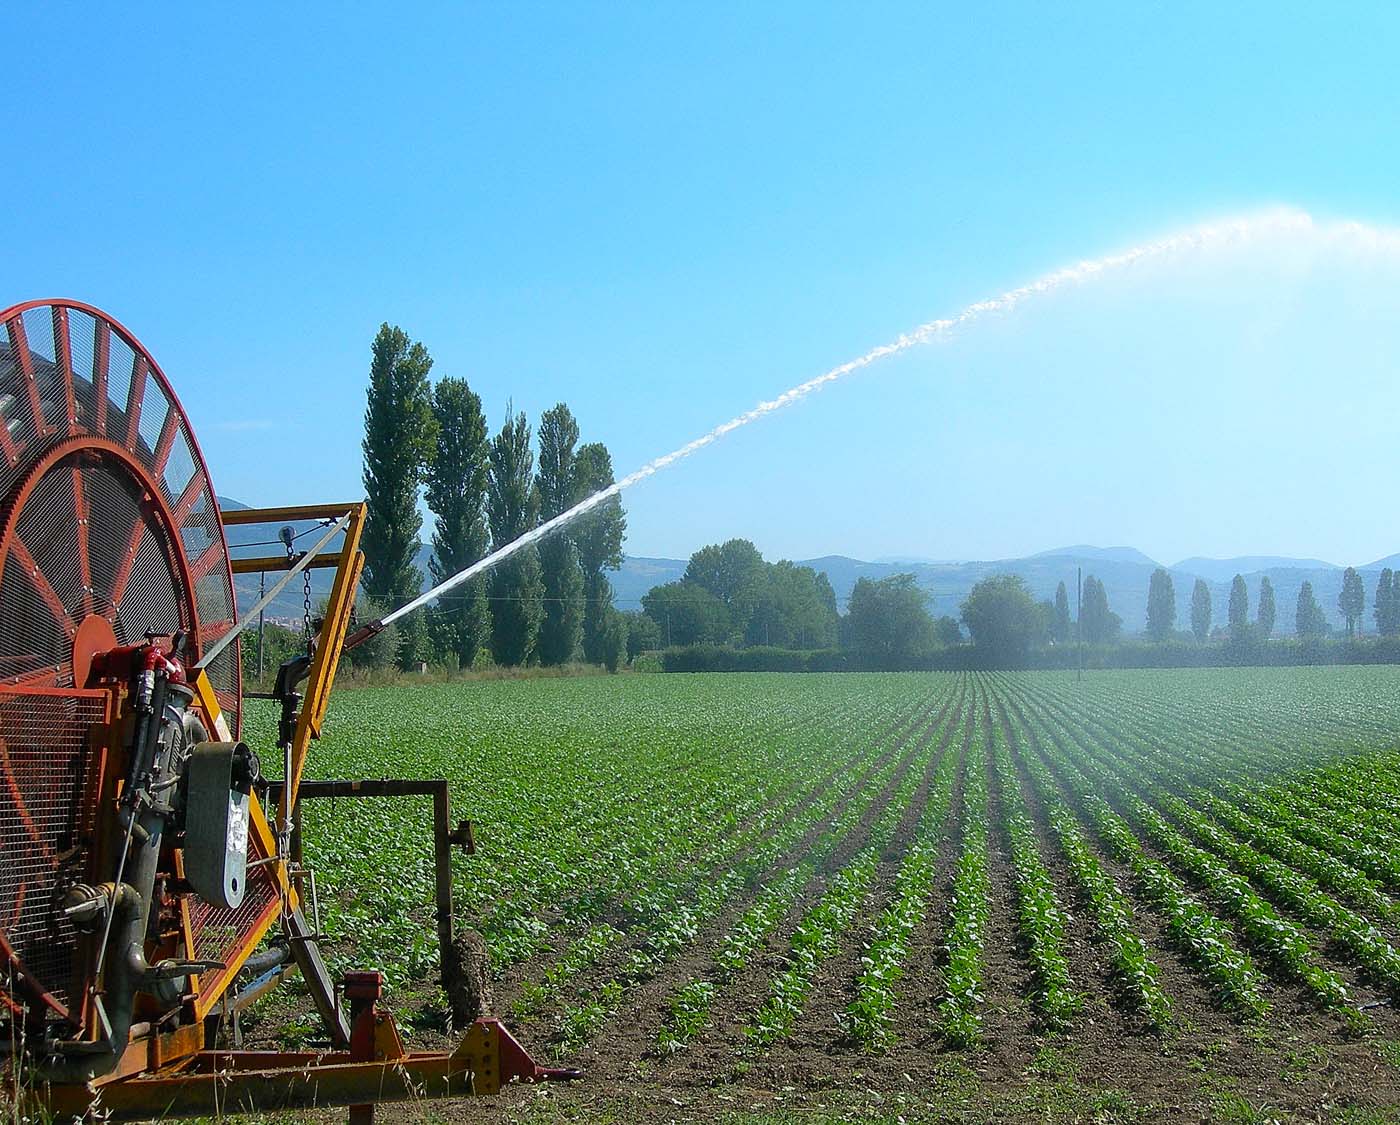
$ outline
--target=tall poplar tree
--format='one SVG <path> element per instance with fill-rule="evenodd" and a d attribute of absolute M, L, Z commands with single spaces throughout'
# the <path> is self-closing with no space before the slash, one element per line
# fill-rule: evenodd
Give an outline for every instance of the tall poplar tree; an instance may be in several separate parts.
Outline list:
<path fill-rule="evenodd" d="M 1061 580 L 1057 587 L 1054 604 L 1054 613 L 1052 621 L 1052 638 L 1057 645 L 1063 645 L 1068 644 L 1071 638 L 1071 623 L 1066 585 Z"/>
<path fill-rule="evenodd" d="M 572 660 L 581 642 L 584 607 L 584 581 L 576 546 L 566 530 L 544 538 L 539 547 L 544 593 L 543 611 L 538 644 L 540 664 L 559 665 Z M 536 483 L 541 523 L 559 515 L 574 505 L 576 496 L 575 450 L 579 435 L 578 425 L 568 407 L 561 402 L 542 416 L 538 431 L 539 456 Z"/>
<path fill-rule="evenodd" d="M 543 586 L 538 550 L 532 545 L 517 552 L 491 570 L 489 588 L 492 612 L 492 650 L 497 664 L 513 666 L 535 662 L 542 611 Z M 523 412 L 513 415 L 508 403 L 506 421 L 490 445 L 487 513 L 495 549 L 508 545 L 537 525 L 537 495 L 534 485 L 530 427 Z"/>
<path fill-rule="evenodd" d="M 1386 636 L 1393 635 L 1400 630 L 1400 613 L 1397 613 L 1397 591 L 1392 568 L 1385 568 L 1381 571 L 1374 598 L 1374 615 L 1378 632 Z"/>
<path fill-rule="evenodd" d="M 612 608 L 613 589 L 605 571 L 618 569 L 622 563 L 622 551 L 626 530 L 626 517 L 619 498 L 614 495 L 574 522 L 570 530 L 583 574 L 584 590 L 583 646 L 585 660 L 600 664 L 606 656 L 606 627 Z M 580 446 L 574 458 L 575 503 L 595 494 L 614 483 L 613 469 L 610 455 L 605 445 L 596 441 Z"/>
<path fill-rule="evenodd" d="M 1244 639 L 1248 632 L 1248 595 L 1246 583 L 1241 575 L 1236 574 L 1232 581 L 1228 605 L 1228 624 L 1232 640 L 1240 641 Z"/>
<path fill-rule="evenodd" d="M 1320 606 L 1316 599 L 1311 582 L 1305 579 L 1300 588 L 1296 606 L 1295 621 L 1296 632 L 1300 637 L 1307 638 L 1322 637 L 1326 631 L 1326 621 Z"/>
<path fill-rule="evenodd" d="M 1204 643 L 1209 635 L 1212 616 L 1212 601 L 1209 586 L 1202 578 L 1196 578 L 1193 588 L 1191 607 L 1191 629 L 1198 643 Z"/>
<path fill-rule="evenodd" d="M 1358 622 L 1362 619 L 1365 603 L 1365 594 L 1362 580 L 1354 567 L 1347 567 L 1344 573 L 1342 589 L 1338 601 L 1339 608 L 1346 621 L 1348 637 L 1354 636 Z"/>
<path fill-rule="evenodd" d="M 1168 571 L 1160 567 L 1154 570 L 1150 578 L 1147 605 L 1146 631 L 1153 640 L 1160 642 L 1166 640 L 1170 636 L 1175 622 L 1176 610 L 1174 587 L 1172 577 Z"/>
<path fill-rule="evenodd" d="M 1265 574 L 1261 578 L 1257 616 L 1257 625 L 1261 639 L 1267 639 L 1271 634 L 1274 628 L 1276 619 L 1276 603 L 1274 590 L 1270 578 Z"/>
<path fill-rule="evenodd" d="M 422 576 L 413 562 L 420 546 L 421 517 L 418 511 L 418 492 L 435 449 L 437 425 L 432 408 L 432 394 L 428 377 L 433 361 L 421 343 L 411 341 L 405 332 L 384 323 L 374 339 L 365 420 L 363 482 L 367 500 L 367 518 L 361 541 L 365 556 L 364 590 L 380 604 L 392 609 L 420 593 Z"/>
<path fill-rule="evenodd" d="M 437 452 L 427 475 L 427 501 L 436 518 L 429 568 L 435 583 L 457 573 L 486 555 L 490 544 L 486 507 L 489 470 L 489 449 L 486 420 L 479 398 L 462 379 L 442 378 L 433 390 L 433 410 L 438 426 Z M 488 579 L 484 575 L 447 594 L 437 619 L 445 626 L 440 633 L 443 643 L 455 653 L 462 667 L 470 667 L 481 652 L 490 652 L 491 630 Z"/>
<path fill-rule="evenodd" d="M 1084 578 L 1081 612 L 1081 628 L 1084 642 L 1091 644 L 1103 644 L 1115 639 L 1121 626 L 1121 618 L 1110 610 L 1105 587 L 1102 582 L 1090 574 Z"/>

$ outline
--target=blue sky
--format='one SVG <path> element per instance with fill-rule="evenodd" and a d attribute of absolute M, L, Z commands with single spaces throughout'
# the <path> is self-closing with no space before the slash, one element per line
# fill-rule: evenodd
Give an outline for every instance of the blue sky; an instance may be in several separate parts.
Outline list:
<path fill-rule="evenodd" d="M 431 349 L 436 373 L 468 377 L 498 426 L 508 398 L 532 417 L 562 398 L 625 472 L 733 415 L 914 325 L 1058 267 L 1211 217 L 1290 203 L 1318 215 L 1400 225 L 1400 106 L 1392 71 L 1400 8 L 1282 5 L 685 5 L 269 6 L 32 7 L 8 15 L 4 102 L 10 109 L 3 300 L 67 294 L 104 306 L 150 346 L 187 404 L 220 492 L 257 504 L 356 496 L 369 341 L 382 320 L 399 324 Z M 682 555 L 715 538 L 748 535 L 770 556 L 1004 557 L 1071 542 L 1131 543 L 1168 563 L 1190 554 L 1288 553 L 1361 563 L 1396 550 L 1393 421 L 1400 413 L 1400 264 L 1309 250 L 1263 248 L 1170 261 L 1080 288 L 859 375 L 730 438 L 629 493 L 632 553 Z"/>

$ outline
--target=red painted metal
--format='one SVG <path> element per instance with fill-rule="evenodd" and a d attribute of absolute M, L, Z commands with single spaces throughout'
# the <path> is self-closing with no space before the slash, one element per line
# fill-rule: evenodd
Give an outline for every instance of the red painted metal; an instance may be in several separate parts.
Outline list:
<path fill-rule="evenodd" d="M 54 306 L 52 312 L 55 358 L 64 387 L 65 397 L 65 429 L 70 436 L 77 432 L 77 408 L 73 378 L 71 344 L 67 310 L 60 306 Z"/>
<path fill-rule="evenodd" d="M 126 406 L 127 430 L 125 443 L 128 450 L 134 452 L 139 436 L 139 425 L 145 389 L 148 368 L 146 358 L 141 352 L 135 352 Z"/>
<path fill-rule="evenodd" d="M 94 428 L 97 433 L 106 434 L 106 417 L 108 406 L 108 379 L 110 359 L 110 330 L 108 321 L 103 315 L 96 315 L 94 320 L 93 363 L 92 377 L 96 402 Z"/>
<path fill-rule="evenodd" d="M 174 442 L 178 433 L 180 419 L 177 411 L 171 407 L 167 412 L 153 455 L 152 476 L 158 480 L 163 477 Z"/>
<path fill-rule="evenodd" d="M 19 451 L 9 433 L 8 426 L 4 419 L 0 417 L 0 455 L 12 466 L 17 464 L 19 460 Z"/>
<path fill-rule="evenodd" d="M 503 1085 L 512 1081 L 531 1083 L 542 1081 L 571 1081 L 582 1077 L 582 1072 L 576 1069 L 543 1067 L 536 1063 L 525 1048 L 519 1043 L 500 1020 L 495 1018 L 483 1018 L 477 1023 L 494 1029 L 499 1038 L 500 1081 Z"/>
<path fill-rule="evenodd" d="M 46 426 L 31 354 L 28 345 L 27 336 L 22 317 L 13 315 L 6 324 L 11 350 L 20 368 L 26 388 L 31 411 L 37 433 L 42 436 L 50 432 Z"/>
<path fill-rule="evenodd" d="M 72 474 L 74 494 L 75 522 L 75 543 L 78 559 L 80 580 L 83 590 L 83 611 L 85 615 L 92 615 L 94 602 L 89 544 L 90 510 L 86 499 L 83 481 L 85 476 L 80 469 L 75 467 Z"/>
<path fill-rule="evenodd" d="M 63 603 L 39 568 L 28 547 L 15 535 L 7 544 L 8 549 L 28 574 L 41 598 L 54 616 L 57 621 L 71 637 L 76 631 L 76 626 Z M 4 552 L 0 552 L 1 559 Z"/>

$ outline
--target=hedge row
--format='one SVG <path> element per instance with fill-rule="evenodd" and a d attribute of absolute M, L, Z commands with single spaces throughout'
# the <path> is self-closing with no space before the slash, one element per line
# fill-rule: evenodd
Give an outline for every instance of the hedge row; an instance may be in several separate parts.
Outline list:
<path fill-rule="evenodd" d="M 1017 667 L 1067 670 L 1082 666 L 1089 669 L 1182 668 L 1340 664 L 1400 664 L 1400 638 L 1335 638 L 1304 640 L 1290 637 L 1246 644 L 1127 641 L 1118 645 L 1045 648 L 1031 652 Z M 673 647 L 660 652 L 660 668 L 666 672 L 816 672 L 925 670 L 970 671 L 1004 666 L 973 646 L 964 644 L 907 658 L 837 650 L 793 650 L 771 647 L 736 648 L 714 645 Z"/>

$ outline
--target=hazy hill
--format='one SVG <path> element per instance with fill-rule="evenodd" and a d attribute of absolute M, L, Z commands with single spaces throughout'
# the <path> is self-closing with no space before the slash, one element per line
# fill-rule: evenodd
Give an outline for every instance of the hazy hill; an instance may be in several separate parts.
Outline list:
<path fill-rule="evenodd" d="M 1088 545 L 1078 545 L 1039 552 L 1030 558 L 1051 558 L 1066 557 L 1079 559 L 1144 565 L 1156 569 L 1160 564 L 1135 548 L 1127 547 L 1100 548 Z"/>
<path fill-rule="evenodd" d="M 1177 563 L 1172 569 L 1193 574 L 1212 582 L 1231 582 L 1235 574 L 1247 575 L 1278 570 L 1302 569 L 1318 571 L 1336 569 L 1342 569 L 1322 560 L 1310 559 L 1295 559 L 1273 556 L 1244 556 L 1239 558 L 1219 559 L 1193 557 Z"/>

